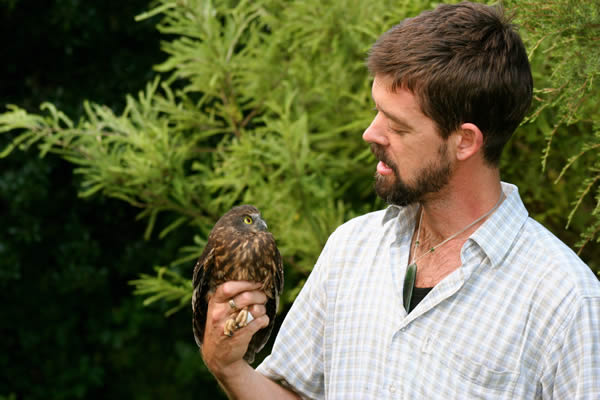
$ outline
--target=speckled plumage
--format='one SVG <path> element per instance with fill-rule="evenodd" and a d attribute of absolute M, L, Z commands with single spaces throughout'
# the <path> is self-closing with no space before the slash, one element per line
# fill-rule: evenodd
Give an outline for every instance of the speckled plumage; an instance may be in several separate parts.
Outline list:
<path fill-rule="evenodd" d="M 209 295 L 213 294 L 217 286 L 229 280 L 240 280 L 262 282 L 262 289 L 267 296 L 266 311 L 269 318 L 269 325 L 256 333 L 251 340 L 247 351 L 244 357 L 249 363 L 253 362 L 255 354 L 260 351 L 270 336 L 273 326 L 280 295 L 283 289 L 283 271 L 282 260 L 273 237 L 266 229 L 266 225 L 260 216 L 259 210 L 249 204 L 232 208 L 217 221 L 210 234 L 205 249 L 195 265 L 193 276 L 193 286 L 194 290 L 192 299 L 194 336 L 198 346 L 202 347 Z M 251 217 L 252 223 L 248 223 L 247 217 Z"/>

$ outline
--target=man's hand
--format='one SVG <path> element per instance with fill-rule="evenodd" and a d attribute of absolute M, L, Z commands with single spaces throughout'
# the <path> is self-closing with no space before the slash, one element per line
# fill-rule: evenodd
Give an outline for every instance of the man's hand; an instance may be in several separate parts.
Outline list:
<path fill-rule="evenodd" d="M 217 379 L 229 397 L 233 399 L 252 399 L 263 400 L 267 398 L 288 399 L 300 399 L 295 393 L 283 387 L 254 370 L 243 358 L 252 337 L 256 332 L 269 325 L 269 319 L 266 313 L 265 304 L 268 297 L 260 290 L 261 284 L 252 282 L 238 281 L 229 281 L 219 286 L 208 302 L 207 316 L 202 348 L 202 354 L 204 361 L 209 369 Z M 245 307 L 252 313 L 254 319 L 245 326 L 234 331 L 232 336 L 225 335 L 224 330 L 226 321 L 240 309 Z M 232 298 L 236 308 L 232 308 L 229 303 Z"/>
<path fill-rule="evenodd" d="M 264 304 L 268 301 L 266 295 L 257 289 L 261 287 L 260 283 L 240 281 L 231 281 L 220 285 L 210 299 L 208 305 L 207 316 L 202 349 L 202 356 L 207 366 L 218 380 L 226 380 L 228 375 L 235 374 L 242 364 L 246 364 L 243 358 L 252 337 L 257 331 L 267 326 L 269 321 Z M 249 324 L 235 331 L 231 337 L 224 334 L 225 322 L 242 308 L 247 308 L 254 318 Z M 232 308 L 230 304 L 231 299 L 237 308 Z"/>

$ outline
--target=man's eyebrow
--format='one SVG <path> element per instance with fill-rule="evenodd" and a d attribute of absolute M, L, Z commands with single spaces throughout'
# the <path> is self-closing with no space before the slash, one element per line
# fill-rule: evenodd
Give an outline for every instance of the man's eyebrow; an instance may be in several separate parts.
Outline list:
<path fill-rule="evenodd" d="M 376 104 L 376 109 L 381 112 L 389 119 L 395 123 L 404 127 L 410 130 L 413 130 L 412 126 L 406 121 L 388 112 L 387 112 L 381 108 Z"/>

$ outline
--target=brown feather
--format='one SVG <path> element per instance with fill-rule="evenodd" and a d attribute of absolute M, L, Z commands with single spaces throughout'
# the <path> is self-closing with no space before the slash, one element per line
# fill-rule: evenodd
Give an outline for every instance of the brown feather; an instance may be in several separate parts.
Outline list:
<path fill-rule="evenodd" d="M 254 360 L 255 354 L 260 351 L 268 339 L 273 328 L 275 316 L 283 286 L 283 269 L 282 260 L 273 236 L 261 225 L 260 212 L 254 206 L 244 205 L 233 208 L 219 219 L 209 235 L 206 247 L 194 267 L 193 280 L 194 291 L 192 300 L 194 337 L 198 346 L 202 347 L 208 302 L 208 298 L 220 284 L 232 280 L 238 280 L 262 282 L 262 289 L 268 297 L 266 308 L 270 321 L 268 326 L 257 332 L 251 340 L 244 358 L 250 363 Z M 253 218 L 253 224 L 246 224 L 243 219 L 248 216 Z"/>

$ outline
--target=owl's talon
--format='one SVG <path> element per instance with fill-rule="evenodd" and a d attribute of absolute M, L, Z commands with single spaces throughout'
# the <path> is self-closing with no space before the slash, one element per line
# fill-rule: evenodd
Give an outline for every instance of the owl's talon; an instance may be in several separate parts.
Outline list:
<path fill-rule="evenodd" d="M 237 331 L 236 323 L 234 319 L 232 317 L 225 322 L 224 331 L 224 335 L 230 337 L 232 337 L 236 329 Z"/>
<path fill-rule="evenodd" d="M 248 310 L 245 308 L 241 310 L 240 310 L 235 318 L 235 325 L 238 329 L 243 327 L 247 325 Z"/>

